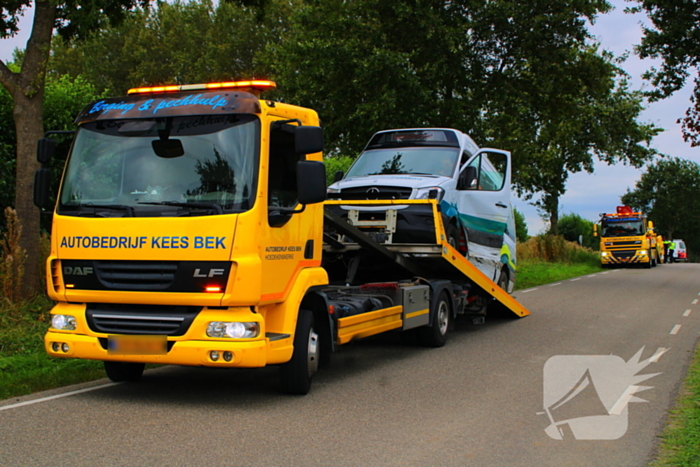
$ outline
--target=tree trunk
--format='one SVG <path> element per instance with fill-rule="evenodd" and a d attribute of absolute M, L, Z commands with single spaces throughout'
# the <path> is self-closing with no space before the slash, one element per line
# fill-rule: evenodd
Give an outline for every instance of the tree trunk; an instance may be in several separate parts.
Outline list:
<path fill-rule="evenodd" d="M 547 195 L 547 200 L 546 204 L 550 222 L 549 235 L 558 235 L 558 222 L 559 218 L 558 205 L 558 196 L 551 195 Z"/>
<path fill-rule="evenodd" d="M 27 299 L 38 292 L 40 283 L 39 212 L 33 203 L 33 182 L 34 174 L 39 165 L 36 161 L 36 141 L 43 136 L 42 102 L 44 94 L 46 65 L 49 56 L 51 37 L 56 17 L 56 7 L 52 0 L 36 0 L 33 25 L 19 73 L 13 73 L 4 63 L 0 62 L 0 81 L 13 98 L 15 127 L 17 137 L 15 207 L 22 231 L 19 243 L 27 254 L 24 269 L 22 296 Z"/>
<path fill-rule="evenodd" d="M 34 173 L 40 166 L 36 159 L 36 146 L 38 139 L 43 136 L 42 107 L 43 90 L 29 97 L 20 92 L 14 93 L 14 117 L 17 140 L 16 183 L 15 192 L 15 207 L 22 230 L 20 245 L 25 251 L 27 256 L 24 272 L 22 296 L 28 298 L 36 294 L 39 289 L 41 269 L 41 263 L 39 240 L 39 210 L 33 204 L 33 185 Z"/>

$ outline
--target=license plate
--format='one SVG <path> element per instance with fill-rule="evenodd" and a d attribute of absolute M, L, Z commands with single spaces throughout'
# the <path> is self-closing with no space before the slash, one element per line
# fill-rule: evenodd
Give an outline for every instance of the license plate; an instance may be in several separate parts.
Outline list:
<path fill-rule="evenodd" d="M 108 337 L 108 353 L 114 355 L 163 355 L 167 353 L 167 340 L 166 336 L 130 336 L 114 335 Z"/>

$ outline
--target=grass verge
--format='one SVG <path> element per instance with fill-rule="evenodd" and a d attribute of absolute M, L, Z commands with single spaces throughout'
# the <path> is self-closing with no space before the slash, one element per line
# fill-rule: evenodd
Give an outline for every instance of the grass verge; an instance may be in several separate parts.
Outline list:
<path fill-rule="evenodd" d="M 680 394 L 675 407 L 670 413 L 669 421 L 661 437 L 661 443 L 657 460 L 651 463 L 649 467 L 695 467 L 700 466 L 700 351 L 697 351 L 689 369 Z"/>
<path fill-rule="evenodd" d="M 518 263 L 518 268 L 516 286 L 516 290 L 521 290 L 530 288 L 549 283 L 556 282 L 584 275 L 596 273 L 603 271 L 598 261 L 592 263 L 588 262 L 584 263 L 576 263 L 572 264 L 564 263 L 536 261 L 526 261 Z"/>

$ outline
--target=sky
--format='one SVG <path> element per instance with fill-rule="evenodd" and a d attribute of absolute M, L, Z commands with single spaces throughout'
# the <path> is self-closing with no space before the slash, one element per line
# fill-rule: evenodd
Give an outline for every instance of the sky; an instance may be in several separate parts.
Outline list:
<path fill-rule="evenodd" d="M 574 213 L 595 222 L 603 212 L 613 212 L 628 189 L 633 189 L 644 169 L 637 169 L 620 164 L 612 166 L 597 162 L 593 174 L 582 173 L 570 174 L 565 195 L 560 200 L 560 215 Z M 642 73 L 661 62 L 652 60 L 641 60 L 632 53 L 634 45 L 639 44 L 642 34 L 641 24 L 651 25 L 644 14 L 624 14 L 624 7 L 634 5 L 623 0 L 609 0 L 615 8 L 611 13 L 599 16 L 590 30 L 603 49 L 619 56 L 629 51 L 629 57 L 622 67 L 631 76 L 630 89 L 649 89 L 649 85 L 641 79 Z M 692 79 L 690 84 L 670 98 L 654 103 L 648 103 L 645 110 L 640 116 L 639 121 L 653 124 L 665 130 L 652 140 L 652 146 L 661 153 L 694 161 L 700 163 L 700 148 L 693 148 L 683 141 L 680 125 L 675 121 L 683 116 L 688 106 L 692 88 Z M 20 33 L 12 39 L 0 39 L 0 60 L 9 60 L 15 47 L 24 48 L 31 28 L 32 12 L 28 11 L 19 23 Z M 541 233 L 547 228 L 538 211 L 525 200 L 515 199 L 515 207 L 525 215 L 530 235 Z"/>

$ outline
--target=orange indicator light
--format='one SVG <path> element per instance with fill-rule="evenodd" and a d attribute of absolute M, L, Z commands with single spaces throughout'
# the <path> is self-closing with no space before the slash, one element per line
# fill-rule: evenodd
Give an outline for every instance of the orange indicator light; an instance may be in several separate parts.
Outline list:
<path fill-rule="evenodd" d="M 222 288 L 219 286 L 206 286 L 205 289 L 206 292 L 212 293 L 216 293 L 221 292 Z"/>

